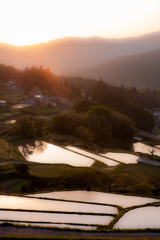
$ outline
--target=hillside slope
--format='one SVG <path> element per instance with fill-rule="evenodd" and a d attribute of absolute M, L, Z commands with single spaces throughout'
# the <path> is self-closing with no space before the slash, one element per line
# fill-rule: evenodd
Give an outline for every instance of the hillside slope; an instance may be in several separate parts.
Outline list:
<path fill-rule="evenodd" d="M 149 87 L 152 89 L 160 89 L 160 49 L 157 50 L 141 54 L 133 55 L 108 61 L 104 64 L 95 67 L 82 69 L 79 70 L 74 72 L 73 75 L 76 75 L 84 77 L 91 77 L 96 79 L 100 79 L 101 78 L 107 83 L 115 85 L 119 85 L 123 84 L 127 87 L 131 86 L 135 86 L 137 88 L 144 88 Z"/>

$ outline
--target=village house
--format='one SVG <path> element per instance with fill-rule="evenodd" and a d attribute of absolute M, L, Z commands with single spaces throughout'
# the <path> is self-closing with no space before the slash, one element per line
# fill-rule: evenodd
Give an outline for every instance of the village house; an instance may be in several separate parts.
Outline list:
<path fill-rule="evenodd" d="M 6 84 L 6 87 L 9 88 L 15 89 L 16 91 L 17 87 L 17 84 L 15 79 L 13 79 L 9 80 Z"/>
<path fill-rule="evenodd" d="M 0 107 L 6 107 L 6 102 L 8 101 L 4 100 L 0 100 Z"/>

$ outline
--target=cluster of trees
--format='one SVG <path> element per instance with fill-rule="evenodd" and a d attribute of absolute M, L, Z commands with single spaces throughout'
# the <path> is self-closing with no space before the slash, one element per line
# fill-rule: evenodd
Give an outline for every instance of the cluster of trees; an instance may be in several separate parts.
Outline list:
<path fill-rule="evenodd" d="M 22 83 L 23 89 L 30 91 L 34 86 L 36 86 L 40 88 L 41 90 L 45 90 L 49 91 L 49 94 L 52 95 L 62 95 L 71 100 L 75 98 L 77 99 L 77 98 L 81 99 L 82 98 L 81 89 L 78 87 L 72 86 L 68 86 L 67 81 L 60 81 L 61 79 L 62 78 L 55 75 L 53 75 L 50 71 L 48 67 L 46 71 L 41 65 L 39 68 L 37 68 L 33 66 L 34 67 L 29 68 L 25 68 L 25 69 L 23 72 L 22 79 Z"/>
<path fill-rule="evenodd" d="M 154 119 L 152 114 L 144 109 L 144 106 L 148 107 L 159 106 L 156 104 L 160 104 L 160 99 L 156 100 L 153 94 L 151 98 L 150 94 L 139 93 L 135 88 L 126 89 L 122 86 L 118 88 L 119 87 L 110 86 L 106 84 L 101 80 L 97 82 L 97 84 L 93 88 L 92 101 L 96 102 L 96 104 L 108 107 L 125 115 L 132 119 L 135 124 L 135 127 L 142 130 L 149 131 L 154 127 Z M 151 99 L 151 101 L 148 105 L 148 99 Z M 142 99 L 146 99 L 146 101 L 142 101 Z M 141 103 L 143 106 L 138 105 Z M 75 109 L 76 111 L 76 106 Z"/>
<path fill-rule="evenodd" d="M 131 104 L 129 104 L 123 108 L 122 113 L 126 115 L 135 122 L 136 129 L 137 128 L 145 131 L 152 130 L 155 124 L 154 121 L 153 115 L 142 107 L 142 106 Z"/>
<path fill-rule="evenodd" d="M 126 88 L 122 85 L 119 87 L 108 85 L 101 79 L 97 81 L 90 79 L 86 79 L 79 77 L 78 78 L 74 77 L 57 76 L 52 74 L 52 73 L 49 69 L 45 70 L 41 65 L 39 68 L 33 67 L 29 68 L 25 68 L 25 70 L 18 70 L 13 67 L 6 66 L 0 63 L 0 88 L 4 87 L 4 83 L 12 78 L 16 79 L 17 83 L 22 83 L 23 88 L 26 90 L 30 90 L 35 86 L 39 87 L 42 91 L 48 91 L 48 94 L 53 95 L 62 95 L 71 100 L 76 99 L 82 100 L 82 93 L 84 89 L 86 92 L 86 96 L 91 96 L 93 102 L 85 100 L 74 105 L 74 109 L 79 113 L 88 111 L 90 107 L 95 105 L 95 103 L 100 106 L 104 106 L 127 116 L 134 121 L 136 127 L 142 130 L 150 131 L 154 126 L 154 121 L 153 117 L 149 112 L 145 111 L 145 108 L 149 109 L 151 108 L 160 107 L 160 92 L 155 91 L 157 90 L 152 91 L 148 88 L 149 89 L 143 89 L 139 91 L 134 87 Z"/>
<path fill-rule="evenodd" d="M 80 77 L 73 77 L 59 76 L 53 75 L 49 68 L 45 69 L 41 66 L 37 69 L 34 65 L 30 68 L 25 68 L 25 70 L 19 70 L 11 66 L 7 66 L 0 63 L 0 79 L 1 83 L 4 83 L 12 78 L 14 78 L 18 83 L 22 83 L 24 89 L 29 90 L 33 87 L 36 86 L 43 90 L 49 90 L 50 94 L 59 95 L 63 95 L 68 98 L 72 99 L 76 97 L 81 98 L 82 90 L 86 91 L 88 96 L 92 96 L 92 100 L 98 102 L 99 105 L 103 105 L 103 102 L 112 102 L 113 108 L 116 111 L 120 109 L 125 102 L 143 106 L 145 108 L 151 108 L 160 107 L 160 101 L 159 94 L 160 96 L 160 91 L 155 90 L 151 91 L 149 88 L 138 91 L 135 87 L 126 88 L 122 85 L 118 87 L 106 84 L 101 80 L 97 81 L 93 79 L 87 79 Z M 112 107 L 108 105 L 108 107 Z"/>
<path fill-rule="evenodd" d="M 30 114 L 37 115 L 41 116 L 39 115 L 50 115 L 57 111 L 53 106 L 53 104 L 49 103 L 47 105 L 45 104 L 41 104 L 33 105 L 26 107 L 20 109 L 21 112 L 25 114 Z"/>
<path fill-rule="evenodd" d="M 105 107 L 97 106 L 92 106 L 87 113 L 80 113 L 72 112 L 58 115 L 53 117 L 52 124 L 52 131 L 55 131 L 60 134 L 65 134 L 74 135 L 80 138 L 84 141 L 88 142 L 92 142 L 94 138 L 94 141 L 101 142 L 105 143 L 109 142 L 113 138 L 129 138 L 133 136 L 134 130 L 134 125 L 131 120 L 127 117 L 119 113 L 114 112 L 110 109 Z"/>
<path fill-rule="evenodd" d="M 66 189 L 71 190 L 89 190 L 96 191 L 124 193 L 133 195 L 146 196 L 160 196 L 160 177 L 157 171 L 151 174 L 142 173 L 140 170 L 139 174 L 132 169 L 128 170 L 125 167 L 120 170 L 119 168 L 106 171 L 98 171 L 92 167 L 93 168 L 75 168 L 67 167 L 64 169 L 59 171 L 58 174 L 54 174 L 54 169 L 52 177 L 47 176 L 47 171 L 45 168 L 44 175 L 48 177 L 38 177 L 39 174 L 33 175 L 34 173 L 33 169 L 34 168 L 30 169 L 30 164 L 24 163 L 18 163 L 14 165 L 13 170 L 5 168 L 5 169 L 0 168 L 2 182 L 1 180 L 0 184 L 1 188 L 1 192 L 14 193 L 18 193 L 22 192 L 24 193 L 42 191 L 58 191 Z M 12 187 L 8 188 L 4 188 L 4 182 L 8 180 L 8 176 L 12 179 L 13 185 Z M 18 176 L 18 188 L 14 186 L 17 186 L 17 178 Z"/>
<path fill-rule="evenodd" d="M 36 118 L 34 122 L 30 120 L 31 119 L 27 116 L 23 115 L 16 120 L 14 128 L 14 132 L 21 134 L 26 137 L 31 137 L 42 136 L 44 132 L 45 122 L 45 120 L 41 118 Z"/>
<path fill-rule="evenodd" d="M 155 178 L 150 177 L 146 178 L 140 174 L 134 175 L 136 174 L 130 175 L 132 174 L 126 171 L 121 173 L 117 171 L 97 171 L 92 168 L 76 168 L 72 169 L 66 169 L 64 175 L 57 176 L 50 178 L 43 178 L 32 176 L 30 182 L 29 186 L 30 186 L 27 190 L 32 192 L 36 189 L 42 190 L 46 189 L 59 190 L 65 189 L 72 190 L 87 190 L 98 191 L 131 194 L 142 196 L 159 196 L 160 192 L 160 184 L 157 182 L 160 180 L 159 176 L 155 176 Z M 24 191 L 24 187 L 22 190 Z"/>
<path fill-rule="evenodd" d="M 127 101 L 124 101 L 121 96 L 115 95 L 115 97 L 114 98 L 114 94 L 108 94 L 104 96 L 106 96 L 106 100 L 107 101 L 103 102 L 103 106 L 109 107 L 121 113 L 121 115 L 125 115 L 130 119 L 132 119 L 134 123 L 136 128 L 146 131 L 151 130 L 154 126 L 154 119 L 152 114 L 144 109 L 142 106 L 132 104 L 127 104 Z M 98 104 L 87 99 L 85 99 L 80 101 L 79 101 L 73 105 L 73 109 L 78 113 L 88 112 L 90 108 L 90 107 L 95 106 Z M 110 100 L 110 101 L 108 100 L 109 98 Z M 120 103 L 124 102 L 123 103 L 123 104 Z M 113 106 L 116 105 L 116 107 Z M 118 105 L 119 107 L 119 108 L 117 107 Z M 114 130 L 117 131 L 117 130 L 118 129 Z"/>
<path fill-rule="evenodd" d="M 46 90 L 51 95 L 57 96 L 62 95 L 67 98 L 71 100 L 76 98 L 80 99 L 82 98 L 80 86 L 75 86 L 72 84 L 68 85 L 66 81 L 66 79 L 68 78 L 54 75 L 53 74 L 49 69 L 50 68 L 44 69 L 41 65 L 38 69 L 34 66 L 27 68 L 27 67 L 23 70 L 19 70 L 15 68 L 12 66 L 8 66 L 1 64 L 0 65 L 0 89 L 4 87 L 6 82 L 12 79 L 12 78 L 15 79 L 18 84 L 22 84 L 23 89 L 27 91 L 29 91 L 35 86 L 39 87 L 42 91 Z"/>
<path fill-rule="evenodd" d="M 119 108 L 123 107 L 123 104 L 128 103 L 132 103 L 136 105 L 140 105 L 144 107 L 145 108 L 151 109 L 156 107 L 160 107 L 160 91 L 158 92 L 155 90 L 151 91 L 149 88 L 145 89 L 138 90 L 134 87 L 126 88 L 123 85 L 123 84 L 119 87 L 114 86 L 104 83 L 102 79 L 99 79 L 93 87 L 88 90 L 88 95 L 92 96 L 92 100 L 95 101 L 101 101 L 102 103 L 106 101 L 106 100 L 109 101 L 109 104 L 113 104 L 113 108 L 118 108 L 114 110 L 119 110 Z M 117 100 L 122 101 L 120 105 L 118 101 Z M 108 96 L 108 99 L 104 99 L 107 98 Z M 111 102 L 114 101 L 114 103 Z M 107 95 L 110 94 L 112 95 Z"/>
<path fill-rule="evenodd" d="M 77 102 L 73 105 L 73 108 L 78 114 L 84 112 L 88 112 L 90 108 L 91 107 L 97 105 L 95 103 L 91 101 L 86 98 L 82 100 Z"/>

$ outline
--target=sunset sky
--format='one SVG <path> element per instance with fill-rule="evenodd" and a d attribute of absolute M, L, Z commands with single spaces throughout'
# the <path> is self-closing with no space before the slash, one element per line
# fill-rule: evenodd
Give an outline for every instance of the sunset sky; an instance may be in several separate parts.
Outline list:
<path fill-rule="evenodd" d="M 0 42 L 18 46 L 22 45 L 26 45 L 49 41 L 55 39 L 69 36 L 84 37 L 96 36 L 108 38 L 120 38 L 143 35 L 143 34 L 160 31 L 160 0 L 0 0 Z"/>

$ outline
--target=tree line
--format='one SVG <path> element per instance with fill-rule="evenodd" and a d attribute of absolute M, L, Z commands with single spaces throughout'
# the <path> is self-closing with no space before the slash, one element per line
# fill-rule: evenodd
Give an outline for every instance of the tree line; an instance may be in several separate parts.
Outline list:
<path fill-rule="evenodd" d="M 85 142 L 89 143 L 93 141 L 100 143 L 106 143 L 110 142 L 114 138 L 132 138 L 134 131 L 134 125 L 132 121 L 128 117 L 116 112 L 115 112 L 108 108 L 101 106 L 92 106 L 87 113 L 77 113 L 74 111 L 67 113 L 62 114 L 58 114 L 58 115 L 53 117 L 52 124 L 52 131 L 60 134 L 75 135 L 81 139 Z"/>

